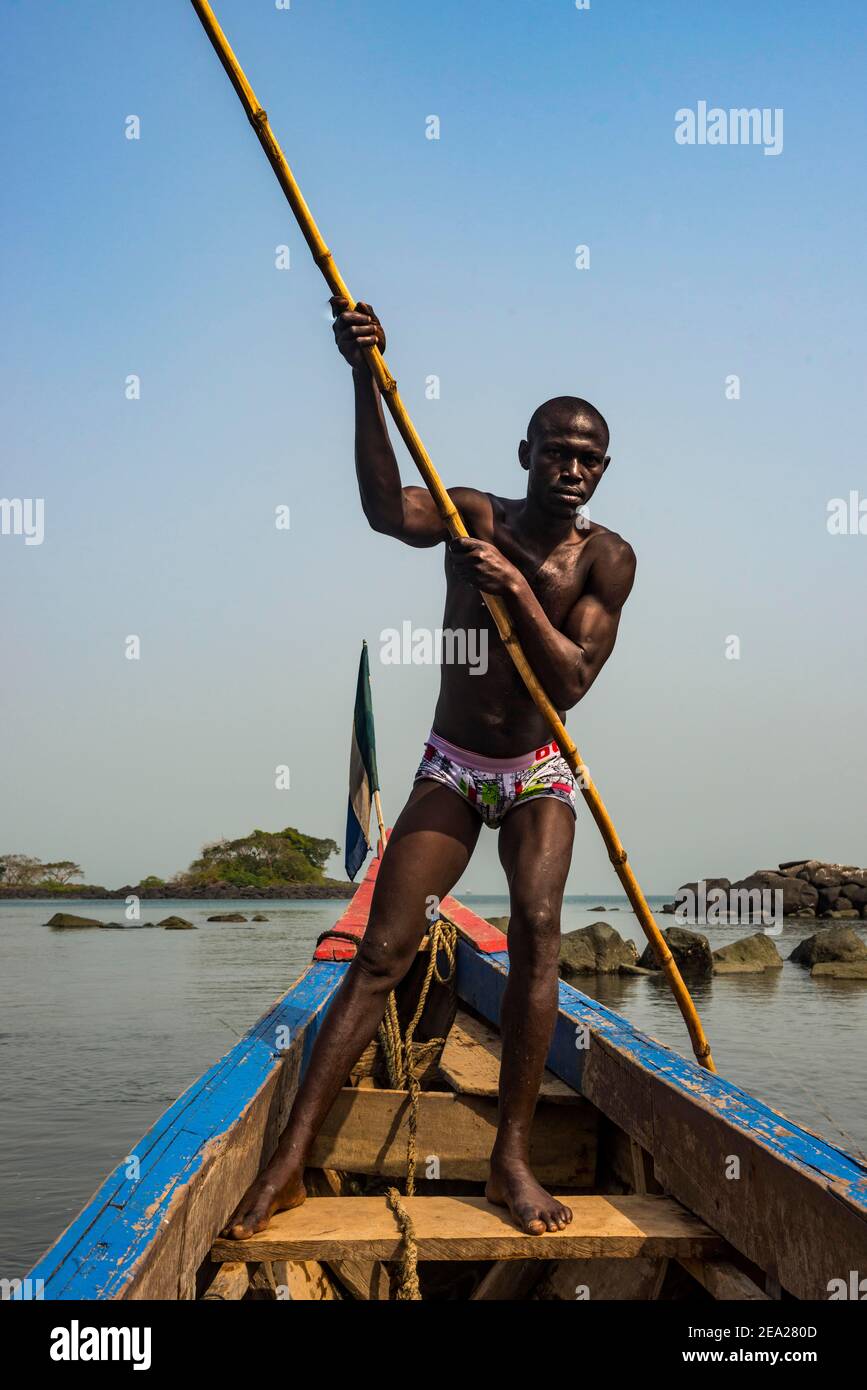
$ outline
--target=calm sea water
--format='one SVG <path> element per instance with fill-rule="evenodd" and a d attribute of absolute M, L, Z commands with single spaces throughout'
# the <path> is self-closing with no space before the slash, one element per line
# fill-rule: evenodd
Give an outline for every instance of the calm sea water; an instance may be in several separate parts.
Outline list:
<path fill-rule="evenodd" d="M 121 903 L 0 903 L 0 1278 L 22 1274 L 90 1197 L 103 1178 L 179 1093 L 244 1032 L 308 965 L 318 933 L 335 922 L 345 902 L 232 903 L 161 903 L 142 906 L 145 923 L 176 912 L 197 924 L 199 930 L 54 931 L 42 925 L 60 907 L 105 921 L 119 918 Z M 799 966 L 790 965 L 762 976 L 717 977 L 693 990 L 720 1071 L 774 1107 L 842 1146 L 867 1152 L 867 1101 L 863 1079 L 867 1057 L 867 982 L 818 982 Z M 664 1043 L 690 1056 L 687 1034 L 666 985 L 656 979 L 615 977 L 587 981 L 582 987 Z M 602 919 L 593 905 L 621 906 L 605 918 L 642 947 L 643 935 L 623 899 L 588 897 L 566 901 L 564 931 Z M 233 910 L 266 913 L 269 923 L 217 924 L 205 922 L 211 912 Z M 486 917 L 508 912 L 505 898 L 466 898 L 475 911 Z M 785 930 L 776 943 L 784 958 L 808 932 L 802 924 Z M 713 948 L 746 934 L 748 928 L 728 927 L 706 930 Z"/>

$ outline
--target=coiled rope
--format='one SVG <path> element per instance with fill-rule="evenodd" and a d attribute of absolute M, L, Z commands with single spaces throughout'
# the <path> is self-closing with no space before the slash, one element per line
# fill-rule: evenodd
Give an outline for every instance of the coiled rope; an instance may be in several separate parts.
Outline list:
<path fill-rule="evenodd" d="M 406 1197 L 412 1197 L 415 1192 L 416 1150 L 420 1088 L 418 1073 L 433 1054 L 445 1044 L 445 1038 L 431 1039 L 423 1043 L 414 1042 L 414 1034 L 422 1016 L 431 985 L 434 981 L 449 988 L 451 996 L 455 993 L 457 933 L 455 924 L 439 917 L 427 937 L 428 962 L 416 1010 L 402 1036 L 395 993 L 390 993 L 379 1031 L 379 1039 L 392 1089 L 407 1090 L 409 1097 L 407 1152 Z M 387 1200 L 401 1230 L 402 1246 L 397 1294 L 397 1300 L 419 1301 L 421 1297 L 417 1271 L 417 1244 L 412 1221 L 397 1189 L 393 1187 L 387 1191 Z M 447 971 L 441 974 L 438 961 L 440 950 L 447 959 Z"/>

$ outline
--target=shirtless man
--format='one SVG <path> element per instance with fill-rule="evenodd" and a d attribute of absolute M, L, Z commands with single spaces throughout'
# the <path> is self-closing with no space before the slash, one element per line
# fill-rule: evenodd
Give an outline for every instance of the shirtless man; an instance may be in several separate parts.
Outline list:
<path fill-rule="evenodd" d="M 433 726 L 411 794 L 393 829 L 376 881 L 366 933 L 325 1020 L 275 1155 L 245 1195 L 225 1231 L 238 1239 L 263 1230 L 273 1213 L 304 1202 L 303 1174 L 309 1147 L 352 1067 L 377 1030 L 389 994 L 409 969 L 427 925 L 426 901 L 447 896 L 468 865 L 483 823 L 499 829 L 499 852 L 510 890 L 509 973 L 501 1014 L 502 1055 L 498 1129 L 486 1192 L 489 1201 L 508 1207 L 516 1224 L 532 1235 L 562 1229 L 572 1220 L 570 1210 L 540 1187 L 528 1164 L 531 1123 L 556 1017 L 561 905 L 574 842 L 575 780 L 500 640 L 480 594 L 504 598 L 528 660 L 561 715 L 584 697 L 614 648 L 621 612 L 633 584 L 636 559 L 630 545 L 614 532 L 578 517 L 609 465 L 607 424 L 593 405 L 574 397 L 558 397 L 537 408 L 517 452 L 527 478 L 526 496 L 513 501 L 461 486 L 450 492 L 473 538 L 451 541 L 425 487 L 402 487 L 377 385 L 367 366 L 363 348 L 386 345 L 382 327 L 371 306 L 333 300 L 336 344 L 353 371 L 356 429 L 356 468 L 363 510 L 373 529 L 417 548 L 445 544 L 445 630 L 487 630 L 488 670 L 473 675 L 469 666 L 444 664 Z"/>

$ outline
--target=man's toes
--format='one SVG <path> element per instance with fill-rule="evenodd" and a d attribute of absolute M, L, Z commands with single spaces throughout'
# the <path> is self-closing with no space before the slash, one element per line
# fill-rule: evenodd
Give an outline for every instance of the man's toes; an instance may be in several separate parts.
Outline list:
<path fill-rule="evenodd" d="M 546 1232 L 547 1224 L 544 1218 L 536 1211 L 529 1209 L 521 1215 L 521 1221 L 525 1229 L 526 1233 L 536 1236 L 541 1235 Z"/>
<path fill-rule="evenodd" d="M 254 1207 L 234 1214 L 224 1231 L 226 1237 L 237 1240 L 245 1239 L 260 1232 L 268 1222 L 262 1212 Z"/>
<path fill-rule="evenodd" d="M 236 1211 L 222 1229 L 220 1235 L 225 1238 L 236 1238 L 234 1232 L 242 1217 Z"/>

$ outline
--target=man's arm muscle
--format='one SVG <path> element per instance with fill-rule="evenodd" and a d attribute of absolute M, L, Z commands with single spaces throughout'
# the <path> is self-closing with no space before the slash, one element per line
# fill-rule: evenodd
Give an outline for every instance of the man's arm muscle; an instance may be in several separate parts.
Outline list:
<path fill-rule="evenodd" d="M 373 529 L 416 547 L 431 547 L 446 540 L 448 533 L 432 497 L 425 487 L 402 487 L 397 459 L 389 437 L 380 390 L 367 365 L 363 349 L 374 346 L 384 351 L 385 337 L 381 324 L 370 306 L 359 301 L 354 311 L 345 311 L 344 301 L 334 298 L 331 302 L 336 314 L 334 329 L 338 348 L 352 367 L 355 398 L 355 458 L 360 497 L 365 516 Z M 490 501 L 487 495 L 468 488 L 450 489 L 450 495 L 460 511 L 468 517 L 471 527 L 479 523 L 485 506 L 490 512 Z"/>
<path fill-rule="evenodd" d="M 561 632 L 553 626 L 526 580 L 520 574 L 508 591 L 509 606 L 524 652 L 547 693 L 558 709 L 569 709 L 579 702 L 590 688 L 613 650 L 623 607 L 633 585 L 635 573 L 635 556 L 631 546 L 615 533 L 601 538 L 599 553 L 592 563 L 584 591 L 571 610 Z"/>

